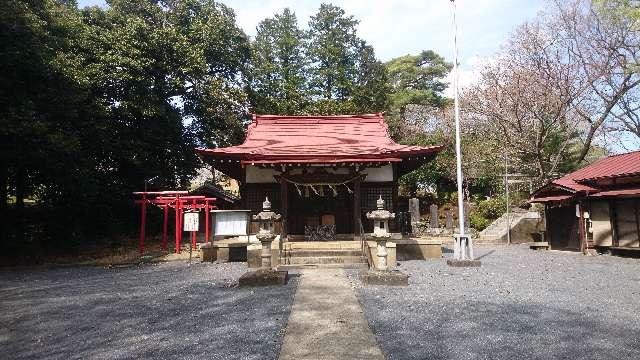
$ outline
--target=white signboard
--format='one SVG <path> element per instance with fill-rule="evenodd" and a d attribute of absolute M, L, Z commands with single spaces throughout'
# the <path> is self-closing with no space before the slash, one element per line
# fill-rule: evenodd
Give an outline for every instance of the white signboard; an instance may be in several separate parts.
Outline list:
<path fill-rule="evenodd" d="M 196 233 L 199 229 L 199 213 L 197 212 L 185 212 L 184 215 L 184 228 L 183 226 L 184 231 L 196 231 Z"/>
<path fill-rule="evenodd" d="M 214 235 L 223 236 L 234 236 L 247 235 L 247 219 L 250 214 L 248 211 L 214 211 L 215 216 Z"/>

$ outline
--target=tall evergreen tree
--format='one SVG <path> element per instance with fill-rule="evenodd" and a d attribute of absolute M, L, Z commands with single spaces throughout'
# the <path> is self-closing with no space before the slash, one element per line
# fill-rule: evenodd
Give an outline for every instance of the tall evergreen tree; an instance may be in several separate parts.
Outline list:
<path fill-rule="evenodd" d="M 309 101 L 306 79 L 306 63 L 304 57 L 304 32 L 298 28 L 296 16 L 288 9 L 284 9 L 282 13 L 273 15 L 274 17 L 265 19 L 258 25 L 256 37 L 252 47 L 252 58 L 250 64 L 248 91 L 252 105 L 252 111 L 258 113 L 289 114 L 297 114 L 304 113 Z"/>
<path fill-rule="evenodd" d="M 357 36 L 356 29 L 358 22 L 351 16 L 347 16 L 344 10 L 332 5 L 322 4 L 317 14 L 311 17 L 307 34 L 308 47 L 307 55 L 311 63 L 309 82 L 315 102 L 311 109 L 312 112 L 323 113 L 349 113 L 383 111 L 386 104 L 386 76 L 384 67 L 375 58 L 372 48 Z"/>

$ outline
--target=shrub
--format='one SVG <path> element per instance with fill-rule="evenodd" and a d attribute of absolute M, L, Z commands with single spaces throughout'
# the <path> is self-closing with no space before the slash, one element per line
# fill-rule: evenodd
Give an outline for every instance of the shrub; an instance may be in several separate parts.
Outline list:
<path fill-rule="evenodd" d="M 491 222 L 492 221 L 478 214 L 473 213 L 469 215 L 470 226 L 474 229 L 478 231 L 481 231 L 485 229 Z"/>

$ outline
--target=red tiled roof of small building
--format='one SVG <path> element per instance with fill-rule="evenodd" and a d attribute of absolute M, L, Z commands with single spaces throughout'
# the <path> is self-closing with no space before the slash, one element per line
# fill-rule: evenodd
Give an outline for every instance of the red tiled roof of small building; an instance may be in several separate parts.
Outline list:
<path fill-rule="evenodd" d="M 535 192 L 530 201 L 535 202 L 541 202 L 541 199 L 548 197 L 546 193 L 554 187 L 562 189 L 572 193 L 587 193 L 591 196 L 605 190 L 598 185 L 594 181 L 598 180 L 640 175 L 640 150 L 628 153 L 609 156 L 599 160 L 590 165 L 575 171 L 553 181 Z M 623 189 L 616 189 L 616 191 L 610 191 L 606 188 L 610 196 L 636 194 L 635 190 L 631 192 Z"/>
<path fill-rule="evenodd" d="M 601 159 L 590 165 L 569 174 L 573 180 L 578 181 L 578 182 L 605 178 L 622 177 L 640 174 L 640 151 L 629 152 L 629 153 L 614 155 Z"/>
<path fill-rule="evenodd" d="M 238 160 L 244 163 L 336 162 L 380 161 L 389 162 L 398 162 L 405 158 L 431 155 L 440 151 L 443 146 L 412 146 L 398 144 L 391 139 L 382 113 L 375 114 L 320 116 L 254 115 L 253 122 L 249 125 L 244 143 L 238 146 L 210 149 L 195 149 L 200 156 L 215 159 Z"/>
<path fill-rule="evenodd" d="M 609 156 L 597 161 L 592 164 L 568 174 L 563 177 L 553 181 L 554 184 L 577 191 L 581 191 L 594 192 L 598 189 L 583 183 L 588 181 L 606 178 L 615 178 L 640 174 L 640 151 L 634 152 Z"/>

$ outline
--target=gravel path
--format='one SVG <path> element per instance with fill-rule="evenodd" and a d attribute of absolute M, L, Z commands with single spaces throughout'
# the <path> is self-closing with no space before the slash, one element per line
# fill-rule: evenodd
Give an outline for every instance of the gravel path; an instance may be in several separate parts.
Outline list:
<path fill-rule="evenodd" d="M 176 358 L 185 359 L 205 358 L 216 359 L 275 359 L 278 355 L 297 282 L 294 277 L 285 287 L 269 287 L 256 289 L 235 287 L 237 280 L 246 270 L 246 265 L 238 263 L 216 264 L 174 262 L 126 269 L 109 269 L 85 267 L 76 267 L 45 270 L 0 271 L 0 359 L 132 359 L 143 358 L 166 359 Z"/>
<path fill-rule="evenodd" d="M 586 257 L 579 254 L 549 251 L 533 251 L 524 246 L 498 247 L 481 246 L 476 249 L 476 256 L 482 257 L 482 267 L 475 269 L 448 268 L 444 260 L 402 262 L 399 268 L 410 276 L 408 287 L 363 287 L 357 279 L 355 271 L 349 273 L 370 326 L 389 359 L 504 359 L 517 358 L 540 359 L 640 359 L 640 260 L 605 256 Z"/>

